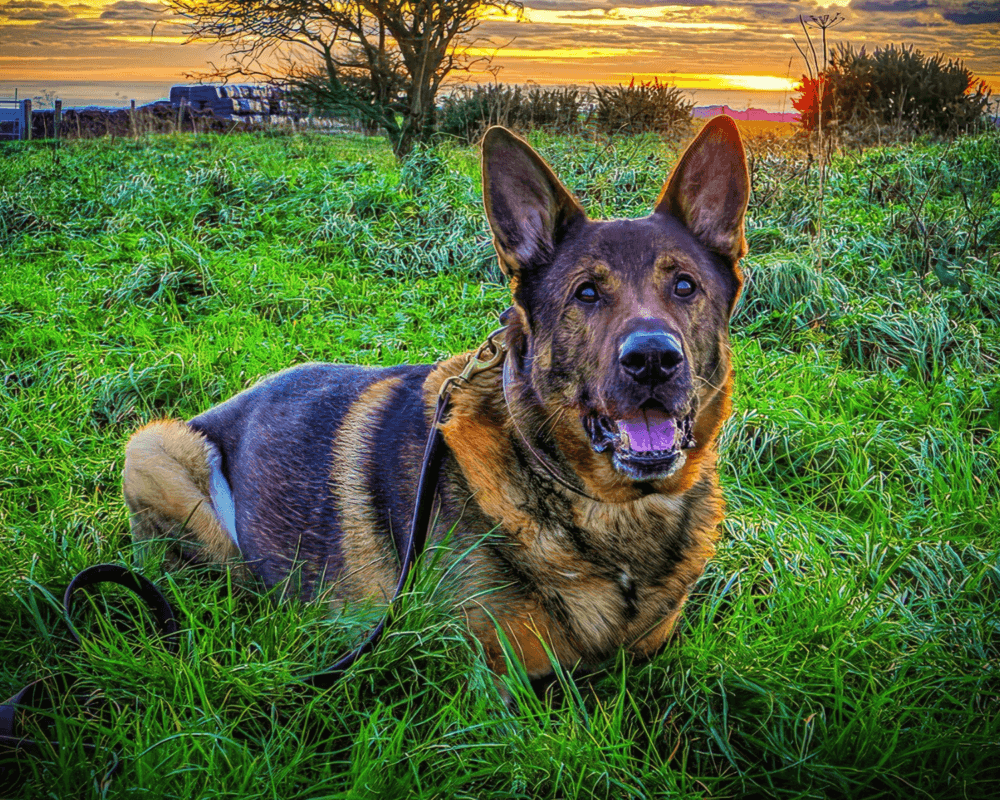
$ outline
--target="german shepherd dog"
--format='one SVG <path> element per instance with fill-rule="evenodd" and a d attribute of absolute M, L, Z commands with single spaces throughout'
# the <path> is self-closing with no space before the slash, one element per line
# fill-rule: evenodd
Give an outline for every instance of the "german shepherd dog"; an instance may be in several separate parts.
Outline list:
<path fill-rule="evenodd" d="M 647 217 L 599 222 L 591 218 L 530 145 L 500 127 L 487 131 L 482 144 L 483 200 L 502 269 L 511 282 L 512 306 L 504 315 L 504 360 L 457 387 L 442 427 L 445 449 L 430 543 L 448 541 L 456 604 L 494 671 L 503 673 L 505 637 L 532 678 L 551 672 L 550 654 L 564 666 L 597 665 L 623 646 L 640 656 L 654 653 L 673 630 L 689 591 L 712 554 L 723 507 L 716 471 L 716 436 L 730 411 L 731 375 L 728 323 L 743 283 L 738 261 L 745 254 L 744 223 L 749 187 L 743 144 L 733 120 L 721 116 L 708 122 L 680 159 Z M 473 356 L 466 353 L 435 364 L 378 368 L 310 363 L 283 370 L 190 421 L 155 421 L 135 433 L 127 447 L 123 487 L 135 540 L 168 539 L 179 561 L 235 563 L 269 587 L 294 579 L 297 593 L 351 602 L 392 597 L 413 509 L 423 450 L 443 381 L 462 372 Z"/>

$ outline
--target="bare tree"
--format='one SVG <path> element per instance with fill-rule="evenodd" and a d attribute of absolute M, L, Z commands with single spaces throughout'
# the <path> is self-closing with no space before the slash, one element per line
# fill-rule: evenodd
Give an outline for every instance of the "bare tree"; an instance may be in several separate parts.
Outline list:
<path fill-rule="evenodd" d="M 214 65 L 210 77 L 227 79 L 238 76 L 284 84 L 308 104 L 335 113 L 349 114 L 387 132 L 396 155 L 408 154 L 415 142 L 424 141 L 434 132 L 435 99 L 443 81 L 452 73 L 486 65 L 488 59 L 471 55 L 475 31 L 486 13 L 520 14 L 521 0 L 166 0 L 170 9 L 189 20 L 189 41 L 214 41 L 228 46 L 226 63 Z"/>

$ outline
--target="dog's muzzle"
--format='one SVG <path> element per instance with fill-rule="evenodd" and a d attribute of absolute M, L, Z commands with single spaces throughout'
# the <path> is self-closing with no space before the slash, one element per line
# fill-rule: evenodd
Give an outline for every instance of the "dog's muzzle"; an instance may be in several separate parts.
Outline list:
<path fill-rule="evenodd" d="M 672 417 L 657 403 L 652 401 L 644 404 L 634 414 L 615 420 L 605 416 L 586 416 L 583 421 L 595 451 L 601 453 L 612 449 L 612 464 L 618 472 L 634 480 L 651 480 L 667 478 L 682 467 L 686 459 L 684 451 L 696 445 L 692 432 L 694 419 L 693 412 L 681 418 Z"/>

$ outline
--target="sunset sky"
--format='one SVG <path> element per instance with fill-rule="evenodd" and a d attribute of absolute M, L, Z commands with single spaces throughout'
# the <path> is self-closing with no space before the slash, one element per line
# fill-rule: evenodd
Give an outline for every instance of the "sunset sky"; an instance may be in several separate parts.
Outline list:
<path fill-rule="evenodd" d="M 657 75 L 685 88 L 742 88 L 767 91 L 786 91 L 804 70 L 792 38 L 803 41 L 797 15 L 839 12 L 847 19 L 832 32 L 832 40 L 871 45 L 908 42 L 926 53 L 938 52 L 960 59 L 1000 95 L 1000 0 L 842 0 L 825 5 L 768 1 L 734 4 L 721 0 L 695 0 L 664 6 L 661 0 L 628 0 L 623 6 L 600 0 L 525 0 L 525 22 L 489 21 L 478 32 L 495 44 L 510 42 L 496 57 L 501 81 L 580 84 L 626 82 L 633 75 L 645 80 Z M 219 60 L 222 51 L 202 44 L 185 44 L 182 21 L 164 14 L 162 4 L 137 0 L 0 0 L 0 80 L 5 88 L 20 81 L 161 81 L 168 84 L 183 81 L 185 73 L 204 71 L 211 60 Z"/>

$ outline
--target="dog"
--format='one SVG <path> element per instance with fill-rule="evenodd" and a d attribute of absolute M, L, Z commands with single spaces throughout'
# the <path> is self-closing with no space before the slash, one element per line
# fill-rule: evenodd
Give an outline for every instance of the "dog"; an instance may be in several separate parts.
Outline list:
<path fill-rule="evenodd" d="M 512 305 L 504 314 L 503 361 L 456 386 L 442 428 L 445 451 L 430 542 L 448 540 L 456 604 L 494 672 L 505 672 L 504 647 L 512 648 L 530 678 L 545 677 L 556 659 L 562 666 L 598 665 L 622 647 L 647 658 L 665 644 L 714 547 L 724 507 L 717 476 L 717 435 L 732 406 L 729 321 L 741 290 L 749 182 L 742 140 L 732 119 L 720 116 L 707 123 L 677 163 L 647 218 L 594 221 L 529 144 L 501 127 L 490 128 L 482 142 L 483 197 L 498 259 L 511 287 Z M 469 353 L 434 364 L 381 368 L 309 363 L 280 372 L 192 419 L 155 421 L 135 433 L 127 446 L 123 485 L 135 541 L 169 539 L 176 560 L 239 565 L 269 587 L 293 580 L 297 593 L 351 603 L 392 597 L 413 509 L 422 456 L 441 385 L 469 364 Z"/>

